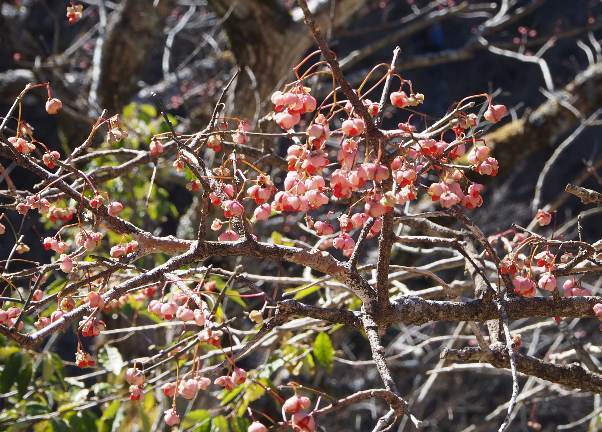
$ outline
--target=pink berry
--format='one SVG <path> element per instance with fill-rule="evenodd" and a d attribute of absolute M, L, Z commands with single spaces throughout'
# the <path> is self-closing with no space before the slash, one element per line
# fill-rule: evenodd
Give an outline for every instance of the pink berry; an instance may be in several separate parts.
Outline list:
<path fill-rule="evenodd" d="M 289 413 L 296 413 L 301 410 L 309 408 L 311 404 L 310 399 L 304 396 L 293 395 L 285 401 L 282 407 L 283 411 Z"/>
<path fill-rule="evenodd" d="M 227 230 L 218 236 L 219 241 L 236 241 L 239 239 L 239 235 L 235 232 L 231 230 Z"/>
<path fill-rule="evenodd" d="M 174 426 L 180 423 L 180 418 L 175 409 L 171 408 L 165 411 L 164 412 L 164 420 L 167 426 Z"/>
<path fill-rule="evenodd" d="M 114 217 L 116 216 L 123 211 L 124 207 L 122 203 L 117 201 L 112 201 L 107 207 L 107 211 L 109 215 Z"/>
<path fill-rule="evenodd" d="M 105 302 L 102 296 L 98 292 L 94 291 L 90 291 L 88 294 L 88 300 L 90 307 L 95 308 L 103 308 L 105 304 Z"/>
<path fill-rule="evenodd" d="M 541 289 L 552 292 L 556 289 L 556 277 L 551 273 L 543 273 L 538 281 L 538 287 Z"/>
<path fill-rule="evenodd" d="M 198 384 L 196 379 L 189 379 L 185 380 L 182 380 L 179 385 L 178 390 L 178 394 L 184 398 L 189 400 L 193 399 L 196 395 L 198 391 Z"/>
<path fill-rule="evenodd" d="M 131 385 L 143 385 L 145 380 L 144 374 L 140 369 L 136 368 L 128 368 L 125 373 L 125 380 Z"/>
<path fill-rule="evenodd" d="M 390 94 L 390 98 L 391 104 L 399 108 L 403 108 L 409 105 L 408 97 L 406 93 L 402 91 L 397 91 L 399 92 L 393 92 Z"/>
<path fill-rule="evenodd" d="M 48 114 L 51 115 L 55 115 L 59 113 L 62 108 L 62 102 L 57 98 L 51 98 L 46 101 L 45 108 Z"/>
<path fill-rule="evenodd" d="M 177 388 L 177 386 L 176 382 L 171 382 L 169 383 L 165 383 L 161 388 L 162 391 L 165 396 L 170 398 L 174 396 L 176 392 Z"/>
<path fill-rule="evenodd" d="M 242 216 L 244 212 L 244 208 L 241 203 L 235 200 L 228 200 L 223 203 L 224 212 L 224 216 L 227 218 L 238 217 Z"/>
<path fill-rule="evenodd" d="M 530 279 L 526 277 L 520 276 L 516 276 L 513 280 L 514 291 L 519 295 L 525 297 L 534 297 L 536 292 L 535 289 L 535 283 Z"/>
<path fill-rule="evenodd" d="M 537 211 L 536 218 L 537 221 L 540 226 L 545 226 L 550 224 L 552 219 L 552 214 L 546 210 L 540 209 Z"/>
<path fill-rule="evenodd" d="M 268 432 L 268 431 L 267 427 L 263 425 L 263 424 L 257 421 L 255 421 L 248 427 L 247 432 Z"/>
<path fill-rule="evenodd" d="M 160 154 L 164 152 L 164 148 L 161 142 L 158 140 L 153 139 L 150 144 L 149 148 L 149 152 L 152 157 L 156 157 L 160 155 Z"/>
<path fill-rule="evenodd" d="M 499 105 L 490 105 L 484 115 L 484 118 L 492 123 L 496 123 L 502 119 L 503 117 L 507 115 L 507 109 L 505 105 L 497 104 Z"/>
<path fill-rule="evenodd" d="M 260 220 L 266 220 L 270 217 L 272 210 L 271 211 L 271 206 L 268 204 L 262 204 L 255 209 L 254 214 L 255 219 L 259 221 Z"/>
<path fill-rule="evenodd" d="M 62 254 L 59 259 L 59 263 L 60 268 L 63 272 L 68 273 L 72 272 L 73 268 L 73 262 L 71 257 L 67 255 L 63 254 Z"/>

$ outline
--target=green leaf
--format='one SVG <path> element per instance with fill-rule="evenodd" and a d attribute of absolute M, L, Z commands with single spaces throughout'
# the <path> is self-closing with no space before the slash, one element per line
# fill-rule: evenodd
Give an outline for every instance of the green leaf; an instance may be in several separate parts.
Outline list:
<path fill-rule="evenodd" d="M 244 386 L 239 386 L 230 391 L 226 391 L 221 401 L 221 405 L 224 406 L 231 402 L 232 401 L 241 393 L 244 388 Z"/>
<path fill-rule="evenodd" d="M 112 346 L 108 345 L 103 347 L 99 350 L 98 359 L 99 363 L 107 370 L 111 372 L 116 375 L 120 373 L 124 365 L 123 359 L 118 349 Z"/>
<path fill-rule="evenodd" d="M 231 420 L 231 424 L 233 432 L 246 432 L 251 423 L 246 417 L 238 417 L 236 418 Z"/>
<path fill-rule="evenodd" d="M 274 231 L 271 235 L 271 239 L 273 243 L 277 245 L 289 246 L 293 246 L 296 244 L 295 243 L 284 237 L 281 233 Z"/>
<path fill-rule="evenodd" d="M 300 290 L 294 295 L 294 299 L 296 300 L 300 300 L 320 290 L 321 288 L 320 286 L 316 284 L 304 289 Z M 290 290 L 292 291 L 297 289 L 299 288 L 294 288 Z"/>
<path fill-rule="evenodd" d="M 234 290 L 225 290 L 225 295 L 235 303 L 246 309 L 247 306 L 245 301 L 240 297 L 240 293 L 238 291 Z"/>
<path fill-rule="evenodd" d="M 27 388 L 30 384 L 33 373 L 32 362 L 28 356 L 23 359 L 25 360 L 21 368 L 17 379 L 17 383 L 18 397 L 20 398 L 24 395 L 27 390 Z"/>
<path fill-rule="evenodd" d="M 183 420 L 182 424 L 183 428 L 189 428 L 194 427 L 194 432 L 210 432 L 211 428 L 211 420 L 212 416 L 210 412 L 206 410 L 199 409 L 197 410 L 193 410 L 188 413 Z"/>
<path fill-rule="evenodd" d="M 22 362 L 22 355 L 19 351 L 11 355 L 8 359 L 0 376 L 0 392 L 5 393 L 9 391 L 9 390 L 15 382 L 18 376 L 18 372 L 21 366 Z"/>
<path fill-rule="evenodd" d="M 211 428 L 211 432 L 229 432 L 229 428 L 227 419 L 223 416 L 217 416 L 212 419 Z"/>
<path fill-rule="evenodd" d="M 87 432 L 96 430 L 96 426 L 95 424 L 96 418 L 90 410 L 86 410 L 77 413 L 69 418 L 70 430 L 74 432 Z"/>
<path fill-rule="evenodd" d="M 325 333 L 321 331 L 316 338 L 313 345 L 313 355 L 316 359 L 319 364 L 323 367 L 330 371 L 332 369 L 334 353 L 334 349 L 330 337 Z"/>

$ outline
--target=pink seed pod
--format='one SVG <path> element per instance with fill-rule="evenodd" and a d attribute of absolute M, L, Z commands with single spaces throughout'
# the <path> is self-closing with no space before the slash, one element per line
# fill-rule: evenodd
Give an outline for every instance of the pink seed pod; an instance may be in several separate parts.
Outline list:
<path fill-rule="evenodd" d="M 9 137 L 8 140 L 13 146 L 16 151 L 22 154 L 28 154 L 34 151 L 35 149 L 35 145 L 26 141 L 24 138 L 18 137 Z"/>
<path fill-rule="evenodd" d="M 513 280 L 514 291 L 519 295 L 525 297 L 534 297 L 536 293 L 535 288 L 535 283 L 530 279 L 526 277 L 520 276 L 516 276 Z"/>
<path fill-rule="evenodd" d="M 500 121 L 503 117 L 507 115 L 508 112 L 506 106 L 501 104 L 496 105 L 490 105 L 486 112 L 484 114 L 484 118 L 492 123 L 496 123 Z"/>
<path fill-rule="evenodd" d="M 355 118 L 353 119 L 348 119 L 343 122 L 341 126 L 342 131 L 346 136 L 353 137 L 361 135 L 365 129 L 365 124 L 363 119 Z"/>
<path fill-rule="evenodd" d="M 182 397 L 189 400 L 193 399 L 196 395 L 198 391 L 198 384 L 196 379 L 192 378 L 191 379 L 183 380 L 180 383 L 178 387 L 178 394 Z"/>
<path fill-rule="evenodd" d="M 287 413 L 296 413 L 303 409 L 307 409 L 311 404 L 310 399 L 304 396 L 293 395 L 285 401 L 282 407 L 283 411 Z"/>
<path fill-rule="evenodd" d="M 334 232 L 334 227 L 330 224 L 327 222 L 320 221 L 316 221 L 314 224 L 314 231 L 315 229 L 317 235 L 321 236 L 326 235 L 332 235 Z"/>
<path fill-rule="evenodd" d="M 116 216 L 123 211 L 124 207 L 122 203 L 118 201 L 112 201 L 107 207 L 107 211 L 109 215 L 114 217 Z"/>
<path fill-rule="evenodd" d="M 203 311 L 199 309 L 195 309 L 193 312 L 194 318 L 195 323 L 200 326 L 202 326 L 205 324 L 206 320 L 206 319 L 205 315 Z"/>
<path fill-rule="evenodd" d="M 364 210 L 370 217 L 377 218 L 383 216 L 386 212 L 386 207 L 378 200 L 370 199 L 366 201 L 364 206 Z"/>
<path fill-rule="evenodd" d="M 261 423 L 257 421 L 255 421 L 248 427 L 247 432 L 268 432 L 268 428 L 264 425 Z"/>
<path fill-rule="evenodd" d="M 259 206 L 254 210 L 254 214 L 255 220 L 267 220 L 270 216 L 272 211 L 271 208 L 270 204 L 265 203 Z"/>
<path fill-rule="evenodd" d="M 545 226 L 550 224 L 552 219 L 552 214 L 546 210 L 540 209 L 537 212 L 536 216 L 536 220 L 540 226 Z"/>
<path fill-rule="evenodd" d="M 199 390 L 205 390 L 211 385 L 211 381 L 209 378 L 205 377 L 199 377 L 197 380 L 197 385 Z"/>
<path fill-rule="evenodd" d="M 176 382 L 171 382 L 169 383 L 165 383 L 161 388 L 162 391 L 165 396 L 171 398 L 175 395 L 177 389 L 177 385 Z"/>
<path fill-rule="evenodd" d="M 403 108 L 409 105 L 408 97 L 406 93 L 402 91 L 397 91 L 399 92 L 392 92 L 390 95 L 390 100 L 392 105 L 399 108 Z"/>
<path fill-rule="evenodd" d="M 167 426 L 174 426 L 179 424 L 180 422 L 180 418 L 175 409 L 171 408 L 165 411 L 164 412 L 164 420 Z"/>
<path fill-rule="evenodd" d="M 552 292 L 556 289 L 557 281 L 556 282 L 556 277 L 551 273 L 543 273 L 539 279 L 538 282 L 538 287 L 541 289 Z"/>
<path fill-rule="evenodd" d="M 126 255 L 126 247 L 123 245 L 115 245 L 117 246 L 113 246 L 110 250 L 110 256 L 113 258 L 119 258 Z"/>
<path fill-rule="evenodd" d="M 9 318 L 7 311 L 3 310 L 0 309 L 0 324 L 3 324 L 7 322 Z"/>
<path fill-rule="evenodd" d="M 98 292 L 94 291 L 90 291 L 88 294 L 88 300 L 90 307 L 95 308 L 103 308 L 105 304 L 105 302 L 102 296 Z"/>
<path fill-rule="evenodd" d="M 239 235 L 235 232 L 231 230 L 227 230 L 223 232 L 223 233 L 219 235 L 218 240 L 223 241 L 236 241 L 239 239 Z"/>
<path fill-rule="evenodd" d="M 34 327 L 38 330 L 39 330 L 47 326 L 51 323 L 51 319 L 48 317 L 39 317 L 39 319 L 35 322 L 34 323 Z"/>
<path fill-rule="evenodd" d="M 450 208 L 457 204 L 461 202 L 461 198 L 459 197 L 455 194 L 449 191 L 443 193 L 440 197 L 439 201 L 442 207 L 445 208 Z"/>
<path fill-rule="evenodd" d="M 241 203 L 235 200 L 228 200 L 223 203 L 224 215 L 226 218 L 239 217 L 244 214 L 244 208 Z"/>
<path fill-rule="evenodd" d="M 151 300 L 148 305 L 147 310 L 151 313 L 155 313 L 153 314 L 160 315 L 161 313 L 161 309 L 162 303 L 157 300 Z"/>
<path fill-rule="evenodd" d="M 94 209 L 95 209 L 99 208 L 102 204 L 103 199 L 102 196 L 98 195 L 97 195 L 90 199 L 90 206 Z"/>
<path fill-rule="evenodd" d="M 183 306 L 179 306 L 177 310 L 176 315 L 177 318 L 183 321 L 192 321 L 195 319 L 195 315 L 193 311 L 187 307 Z"/>
<path fill-rule="evenodd" d="M 225 389 L 230 390 L 234 389 L 236 386 L 234 382 L 230 376 L 226 375 L 218 377 L 217 377 L 214 382 L 215 384 L 225 388 Z"/>
<path fill-rule="evenodd" d="M 594 305 L 593 308 L 594 313 L 599 320 L 602 321 L 602 303 L 598 303 Z"/>
<path fill-rule="evenodd" d="M 246 381 L 247 374 L 245 370 L 241 368 L 235 367 L 231 375 L 232 380 L 236 385 L 240 385 Z"/>
<path fill-rule="evenodd" d="M 43 163 L 46 167 L 50 169 L 54 169 L 57 165 L 56 163 L 60 158 L 60 153 L 57 151 L 53 151 L 49 152 L 45 152 L 42 158 Z"/>
<path fill-rule="evenodd" d="M 21 313 L 21 309 L 17 307 L 10 307 L 7 311 L 9 320 L 10 319 L 17 318 L 20 314 Z"/>
<path fill-rule="evenodd" d="M 295 431 L 304 432 L 315 432 L 316 428 L 315 420 L 313 415 L 300 411 L 292 415 L 291 422 Z"/>
<path fill-rule="evenodd" d="M 164 151 L 164 147 L 162 143 L 159 140 L 153 139 L 150 144 L 149 147 L 149 152 L 152 157 L 156 157 L 163 153 Z"/>
<path fill-rule="evenodd" d="M 37 289 L 33 292 L 32 296 L 32 300 L 37 302 L 38 301 L 42 300 L 43 296 L 43 292 L 39 289 Z"/>
<path fill-rule="evenodd" d="M 131 385 L 129 389 L 130 395 L 130 400 L 134 401 L 138 401 L 144 394 L 144 392 L 143 387 L 136 385 Z"/>
<path fill-rule="evenodd" d="M 167 302 L 169 303 L 162 303 L 160 313 L 163 318 L 167 320 L 172 320 L 174 317 L 178 307 L 176 303 L 172 302 Z"/>
<path fill-rule="evenodd" d="M 125 380 L 131 385 L 143 385 L 145 380 L 144 374 L 140 369 L 136 368 L 128 368 L 125 373 Z"/>
<path fill-rule="evenodd" d="M 62 108 L 62 103 L 60 99 L 56 98 L 50 98 L 46 101 L 45 106 L 45 108 L 48 114 L 51 115 L 55 115 L 59 113 Z"/>
<path fill-rule="evenodd" d="M 1 235 L 5 234 L 6 230 L 5 224 L 4 226 L 1 222 L 0 224 L 0 235 Z"/>
<path fill-rule="evenodd" d="M 73 262 L 71 257 L 67 255 L 63 254 L 62 254 L 59 259 L 59 266 L 60 268 L 63 272 L 68 273 L 72 272 L 73 268 Z"/>

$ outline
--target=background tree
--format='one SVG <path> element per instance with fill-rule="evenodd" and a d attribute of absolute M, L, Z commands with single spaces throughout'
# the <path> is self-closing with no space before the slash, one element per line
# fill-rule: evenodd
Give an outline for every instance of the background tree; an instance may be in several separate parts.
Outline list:
<path fill-rule="evenodd" d="M 212 1 L 144 0 L 66 2 L 22 0 L 3 4 L 0 100 L 4 103 L 0 147 L 2 291 L 0 366 L 0 425 L 11 430 L 159 430 L 170 425 L 185 430 L 416 430 L 595 430 L 600 427 L 599 321 L 600 226 L 596 222 L 600 201 L 596 131 L 601 100 L 598 2 L 508 1 L 484 3 L 469 1 Z"/>

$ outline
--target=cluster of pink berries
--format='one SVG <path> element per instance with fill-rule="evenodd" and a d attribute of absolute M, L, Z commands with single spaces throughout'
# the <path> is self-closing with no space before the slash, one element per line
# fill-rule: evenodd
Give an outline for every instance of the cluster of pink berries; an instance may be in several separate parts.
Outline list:
<path fill-rule="evenodd" d="M 161 302 L 157 300 L 150 300 L 148 307 L 148 311 L 166 320 L 172 320 L 176 318 L 182 321 L 189 322 L 195 322 L 198 326 L 203 326 L 206 320 L 206 316 L 204 311 L 200 309 L 190 309 L 184 304 L 178 305 L 176 301 Z"/>
<path fill-rule="evenodd" d="M 138 249 L 138 241 L 133 240 L 125 244 L 121 244 L 113 246 L 110 250 L 110 256 L 114 258 L 119 258 L 130 254 L 134 252 Z"/>
<path fill-rule="evenodd" d="M 282 414 L 284 422 L 289 422 L 294 431 L 301 432 L 314 432 L 316 429 L 316 424 L 315 419 L 311 412 L 306 411 L 311 407 L 311 400 L 304 396 L 298 396 L 296 394 L 286 400 L 282 406 Z M 291 419 L 287 419 L 287 414 L 292 414 Z"/>
<path fill-rule="evenodd" d="M 21 313 L 22 309 L 15 307 L 11 307 L 6 310 L 0 309 L 0 324 L 5 325 L 10 328 L 14 326 L 18 318 Z M 22 321 L 20 321 L 17 327 L 17 330 L 21 330 L 24 325 Z"/>
<path fill-rule="evenodd" d="M 195 376 L 193 373 L 193 377 L 174 382 L 165 383 L 161 388 L 162 392 L 166 397 L 173 398 L 177 395 L 185 399 L 190 400 L 194 399 L 199 391 L 205 390 L 211 385 L 211 381 L 208 377 Z M 218 377 L 214 380 L 215 384 L 230 390 L 246 381 L 246 371 L 235 366 L 231 374 Z M 132 390 L 134 390 L 136 395 L 141 392 L 144 380 L 144 376 L 142 372 L 137 369 L 130 368 L 126 373 L 126 380 L 132 385 L 130 388 L 130 398 L 136 400 L 133 396 Z M 180 423 L 180 418 L 176 410 L 175 406 L 165 411 L 164 412 L 164 421 L 169 426 L 173 426 Z M 135 377 L 137 379 L 128 379 L 128 376 Z M 142 379 L 137 378 L 142 375 Z"/>
<path fill-rule="evenodd" d="M 274 119 L 282 129 L 289 130 L 299 123 L 302 115 L 309 112 L 313 112 L 317 106 L 316 99 L 310 95 L 310 89 L 302 86 L 296 86 L 287 92 L 277 91 L 271 95 L 271 100 L 274 105 L 275 114 Z"/>

